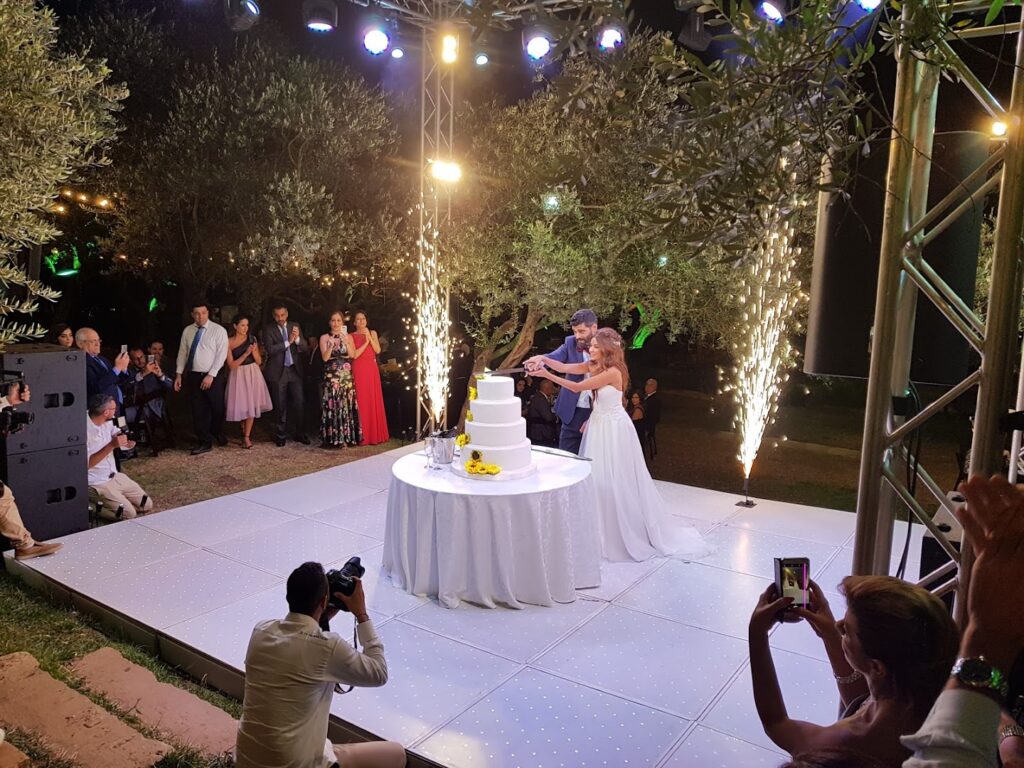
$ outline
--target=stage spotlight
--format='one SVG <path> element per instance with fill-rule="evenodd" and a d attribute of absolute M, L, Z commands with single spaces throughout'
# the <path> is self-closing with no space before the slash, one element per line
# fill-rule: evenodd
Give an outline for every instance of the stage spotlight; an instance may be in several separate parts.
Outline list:
<path fill-rule="evenodd" d="M 395 46 L 391 52 L 391 57 L 396 60 L 404 58 L 405 53 L 403 48 L 399 46 Z"/>
<path fill-rule="evenodd" d="M 758 5 L 758 11 L 763 17 L 776 24 L 782 23 L 784 19 L 784 14 L 780 7 L 776 3 L 765 0 Z"/>
<path fill-rule="evenodd" d="M 458 163 L 451 161 L 435 160 L 430 162 L 430 171 L 431 175 L 435 180 L 447 183 L 456 183 L 462 178 L 462 170 Z"/>
<path fill-rule="evenodd" d="M 1008 130 L 1008 126 L 1006 122 L 999 120 L 995 120 L 991 126 L 991 132 L 994 137 L 1005 137 Z"/>
<path fill-rule="evenodd" d="M 610 51 L 623 45 L 624 41 L 624 35 L 622 29 L 617 26 L 608 26 L 601 29 L 599 33 L 597 42 L 598 48 L 604 51 Z"/>
<path fill-rule="evenodd" d="M 441 40 L 441 61 L 447 64 L 453 64 L 457 61 L 458 55 L 458 35 L 453 31 L 447 31 L 443 33 Z"/>
<path fill-rule="evenodd" d="M 554 46 L 554 35 L 545 25 L 538 23 L 534 16 L 528 23 L 523 32 L 523 46 L 528 56 L 536 62 L 544 58 L 550 53 Z"/>
<path fill-rule="evenodd" d="M 881 4 L 882 0 L 856 0 L 858 5 L 864 10 L 868 12 L 871 12 L 877 9 Z"/>
<path fill-rule="evenodd" d="M 489 64 L 490 60 L 489 55 L 485 52 L 481 51 L 476 54 L 474 58 L 475 65 L 479 67 L 483 67 Z"/>
<path fill-rule="evenodd" d="M 386 22 L 380 18 L 375 16 L 369 18 L 362 28 L 362 42 L 365 49 L 371 54 L 375 56 L 379 55 L 387 51 L 391 44 L 391 40 Z"/>
<path fill-rule="evenodd" d="M 225 17 L 229 26 L 233 31 L 240 32 L 248 31 L 259 19 L 261 10 L 257 0 L 225 0 Z"/>
<path fill-rule="evenodd" d="M 303 0 L 303 13 L 306 25 L 309 30 L 317 32 L 329 32 L 336 29 L 338 20 L 338 10 L 334 0 Z"/>

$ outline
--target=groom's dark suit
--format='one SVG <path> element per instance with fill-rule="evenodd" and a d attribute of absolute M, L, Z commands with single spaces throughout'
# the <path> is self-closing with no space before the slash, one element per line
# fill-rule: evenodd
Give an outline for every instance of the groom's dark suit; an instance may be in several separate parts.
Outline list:
<path fill-rule="evenodd" d="M 559 439 L 559 448 L 574 453 L 579 453 L 582 436 L 579 428 L 590 418 L 591 407 L 581 408 L 577 406 L 580 394 L 563 387 L 556 400 L 554 409 L 562 424 Z M 583 353 L 577 349 L 576 337 L 570 334 L 559 348 L 545 356 L 549 358 L 567 364 L 575 364 L 584 362 Z M 578 382 L 585 377 L 581 374 L 566 374 L 565 378 Z"/>

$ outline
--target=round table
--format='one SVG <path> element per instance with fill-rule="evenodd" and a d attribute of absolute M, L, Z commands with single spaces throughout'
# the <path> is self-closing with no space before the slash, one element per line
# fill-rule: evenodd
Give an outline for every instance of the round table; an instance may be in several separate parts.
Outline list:
<path fill-rule="evenodd" d="M 601 550 L 590 461 L 533 451 L 537 473 L 515 480 L 483 480 L 457 476 L 451 469 L 429 470 L 424 453 L 408 454 L 394 463 L 388 499 L 383 565 L 394 585 L 416 595 L 437 597 L 445 607 L 456 608 L 462 599 L 491 608 L 498 602 L 517 609 L 524 603 L 547 606 L 575 601 L 577 588 L 599 587 Z"/>

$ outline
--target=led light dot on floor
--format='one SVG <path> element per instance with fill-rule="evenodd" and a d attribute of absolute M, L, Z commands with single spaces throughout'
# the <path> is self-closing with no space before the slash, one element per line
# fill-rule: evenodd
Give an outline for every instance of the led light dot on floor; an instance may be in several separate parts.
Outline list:
<path fill-rule="evenodd" d="M 849 570 L 854 517 L 846 513 L 768 501 L 750 509 L 736 508 L 733 495 L 658 481 L 671 512 L 694 521 L 717 549 L 705 562 L 654 560 L 642 563 L 603 563 L 601 587 L 580 591 L 574 604 L 490 610 L 466 604 L 454 610 L 394 588 L 380 570 L 391 464 L 409 448 L 229 496 L 73 535 L 59 556 L 7 564 L 14 573 L 49 579 L 100 603 L 229 669 L 242 669 L 250 629 L 257 621 L 285 614 L 284 577 L 301 560 L 320 558 L 326 567 L 338 567 L 357 553 L 368 569 L 363 579 L 371 615 L 385 646 L 391 676 L 383 689 L 359 689 L 333 700 L 331 715 L 383 738 L 399 740 L 414 753 L 456 768 L 531 766 L 654 766 L 658 768 L 766 768 L 780 764 L 782 755 L 762 734 L 751 697 L 745 627 L 757 597 L 772 577 L 772 556 L 810 556 L 813 571 L 830 591 Z M 820 722 L 834 717 L 838 699 L 827 663 L 809 627 L 796 624 L 777 629 L 771 640 L 790 712 Z M 909 577 L 916 577 L 920 532 L 913 529 Z M 334 620 L 334 630 L 348 634 L 347 615 Z M 835 613 L 842 612 L 841 597 L 830 595 Z M 903 528 L 893 538 L 902 544 Z"/>

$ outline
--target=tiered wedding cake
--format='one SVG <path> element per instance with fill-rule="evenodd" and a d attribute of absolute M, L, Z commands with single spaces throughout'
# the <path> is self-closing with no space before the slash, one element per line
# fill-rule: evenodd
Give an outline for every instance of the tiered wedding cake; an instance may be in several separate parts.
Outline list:
<path fill-rule="evenodd" d="M 461 457 L 455 464 L 457 470 L 472 477 L 498 479 L 513 479 L 528 474 L 534 469 L 531 456 L 531 444 L 526 435 L 526 422 L 521 413 L 521 400 L 515 396 L 513 379 L 503 376 L 487 376 L 477 379 L 476 398 L 471 400 L 465 430 L 468 441 L 462 448 Z M 484 465 L 495 466 L 501 470 L 496 474 L 468 474 L 464 465 L 472 460 Z"/>

